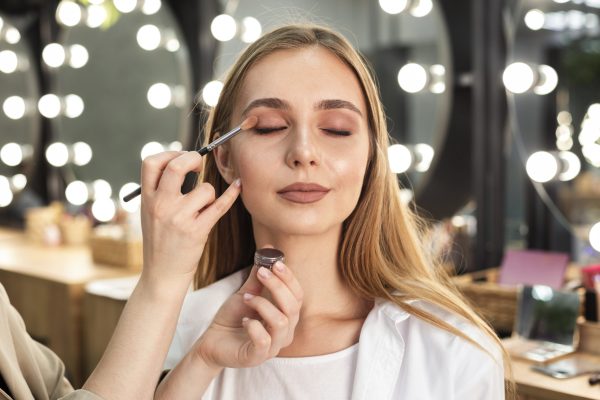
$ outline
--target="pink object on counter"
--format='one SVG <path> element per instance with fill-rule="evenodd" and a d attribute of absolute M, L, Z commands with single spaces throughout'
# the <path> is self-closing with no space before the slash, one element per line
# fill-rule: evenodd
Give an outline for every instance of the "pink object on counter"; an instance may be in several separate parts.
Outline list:
<path fill-rule="evenodd" d="M 569 256 L 565 253 L 551 252 L 532 250 L 508 250 L 505 255 L 503 262 L 500 268 L 499 283 L 505 285 L 546 285 L 555 289 L 559 289 L 563 286 L 566 269 L 569 261 Z"/>

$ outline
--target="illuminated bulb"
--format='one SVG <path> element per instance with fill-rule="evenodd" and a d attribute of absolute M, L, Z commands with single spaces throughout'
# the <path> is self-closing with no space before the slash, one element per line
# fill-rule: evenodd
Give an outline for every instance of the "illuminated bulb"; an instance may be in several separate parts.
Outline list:
<path fill-rule="evenodd" d="M 558 176 L 559 180 L 564 181 L 568 181 L 574 179 L 578 175 L 581 170 L 581 163 L 578 157 L 574 153 L 567 151 L 562 151 L 558 153 L 558 157 L 562 160 L 563 165 L 561 173 Z"/>
<path fill-rule="evenodd" d="M 56 68 L 62 66 L 65 61 L 66 57 L 65 50 L 63 46 L 57 43 L 50 43 L 44 47 L 42 53 L 42 57 L 44 61 L 49 67 Z"/>
<path fill-rule="evenodd" d="M 45 154 L 47 160 L 52 166 L 59 167 L 65 166 L 69 159 L 69 152 L 67 146 L 63 143 L 59 142 L 56 142 L 47 147 Z"/>
<path fill-rule="evenodd" d="M 68 184 L 65 190 L 65 195 L 68 202 L 74 205 L 79 206 L 85 204 L 89 198 L 89 194 L 87 186 L 84 182 L 77 180 Z"/>
<path fill-rule="evenodd" d="M 557 149 L 563 151 L 567 151 L 572 149 L 574 143 L 572 138 L 570 137 L 566 137 L 568 138 L 561 138 L 557 139 L 556 143 Z"/>
<path fill-rule="evenodd" d="M 430 0 L 418 0 L 417 4 L 415 6 L 411 7 L 410 12 L 413 16 L 418 18 L 423 17 L 427 15 L 432 11 L 433 7 L 433 2 Z"/>
<path fill-rule="evenodd" d="M 379 0 L 379 5 L 383 11 L 389 14 L 399 14 L 407 8 L 408 4 L 408 0 Z"/>
<path fill-rule="evenodd" d="M 211 24 L 211 31 L 216 40 L 223 41 L 228 41 L 232 39 L 236 35 L 237 27 L 235 19 L 231 16 L 226 14 L 221 14 L 214 18 Z"/>
<path fill-rule="evenodd" d="M 542 183 L 550 181 L 557 175 L 559 166 L 557 160 L 551 153 L 540 151 L 532 154 L 528 159 L 526 165 L 526 170 L 529 177 L 534 181 Z"/>
<path fill-rule="evenodd" d="M 418 156 L 418 161 L 415 165 L 415 170 L 420 172 L 424 172 L 429 169 L 434 156 L 434 149 L 430 145 L 426 144 L 415 144 L 415 152 Z"/>
<path fill-rule="evenodd" d="M 0 51 L 0 71 L 4 73 L 8 74 L 12 73 L 16 71 L 18 67 L 18 58 L 17 54 L 13 51 L 9 50 Z"/>
<path fill-rule="evenodd" d="M 14 120 L 20 119 L 24 116 L 26 108 L 25 102 L 23 98 L 19 96 L 9 96 L 3 103 L 3 110 L 7 117 Z"/>
<path fill-rule="evenodd" d="M 164 109 L 171 104 L 172 97 L 172 93 L 171 88 L 167 85 L 163 83 L 154 83 L 149 89 L 147 93 L 147 99 L 151 106 L 157 109 Z"/>
<path fill-rule="evenodd" d="M 0 207 L 5 207 L 7 206 L 12 202 L 13 198 L 13 193 L 10 187 L 10 184 L 8 180 L 5 176 L 0 175 Z"/>
<path fill-rule="evenodd" d="M 406 146 L 398 144 L 393 144 L 388 149 L 388 154 L 389 164 L 391 169 L 393 173 L 403 173 L 407 171 L 410 167 L 412 163 L 412 155 L 410 151 Z"/>
<path fill-rule="evenodd" d="M 27 183 L 27 179 L 25 175 L 23 174 L 15 174 L 11 179 L 12 186 L 16 191 L 20 191 L 24 189 Z"/>
<path fill-rule="evenodd" d="M 17 166 L 22 163 L 23 159 L 23 152 L 21 146 L 16 143 L 6 143 L 0 150 L 0 160 L 5 164 L 12 167 Z"/>
<path fill-rule="evenodd" d="M 75 94 L 70 94 L 65 97 L 65 109 L 64 114 L 69 118 L 75 118 L 80 116 L 84 110 L 84 103 L 81 97 Z"/>
<path fill-rule="evenodd" d="M 528 28 L 535 31 L 540 30 L 544 25 L 545 20 L 545 16 L 544 12 L 538 9 L 532 9 L 527 12 L 524 18 L 525 23 Z"/>
<path fill-rule="evenodd" d="M 82 16 L 82 12 L 81 8 L 78 4 L 73 1 L 64 0 L 59 3 L 56 12 L 56 18 L 58 22 L 66 26 L 72 27 L 78 24 L 81 20 Z"/>
<path fill-rule="evenodd" d="M 557 122 L 561 125 L 570 125 L 572 122 L 572 116 L 570 112 L 566 111 L 560 111 L 557 116 Z M 589 115 L 589 111 L 588 109 L 588 113 Z"/>
<path fill-rule="evenodd" d="M 124 196 L 130 193 L 138 188 L 138 184 L 129 182 L 123 185 L 120 190 L 119 193 L 120 204 L 121 208 L 130 213 L 136 212 L 140 209 L 141 203 L 141 197 L 139 196 L 133 199 L 128 202 L 125 202 L 122 200 Z"/>
<path fill-rule="evenodd" d="M 402 67 L 399 71 L 397 79 L 400 86 L 403 90 L 409 93 L 416 93 L 424 89 L 427 84 L 428 80 L 427 72 L 424 67 L 419 64 L 413 63 L 408 63 Z"/>
<path fill-rule="evenodd" d="M 435 64 L 430 67 L 430 72 L 432 81 L 428 89 L 433 93 L 444 93 L 446 88 L 445 79 L 445 67 L 439 64 Z"/>
<path fill-rule="evenodd" d="M 165 44 L 165 47 L 167 51 L 172 52 L 174 52 L 180 49 L 180 43 L 178 39 L 174 38 L 171 38 L 173 39 L 169 39 Z"/>
<path fill-rule="evenodd" d="M 205 103 L 209 106 L 214 107 L 218 102 L 219 97 L 222 89 L 223 89 L 223 83 L 217 80 L 214 80 L 206 84 L 202 90 L 202 98 Z"/>
<path fill-rule="evenodd" d="M 92 183 L 94 198 L 94 200 L 103 199 L 109 199 L 112 195 L 112 188 L 110 184 L 105 180 L 101 179 L 97 179 Z"/>
<path fill-rule="evenodd" d="M 79 44 L 74 44 L 69 47 L 69 58 L 68 62 L 71 67 L 77 69 L 82 67 L 86 65 L 89 59 L 89 54 L 86 48 Z"/>
<path fill-rule="evenodd" d="M 150 51 L 156 50 L 159 46 L 161 42 L 161 34 L 160 30 L 156 25 L 148 24 L 141 27 L 138 31 L 136 36 L 137 42 L 140 47 L 145 50 Z"/>
<path fill-rule="evenodd" d="M 589 235 L 589 240 L 591 245 L 596 251 L 600 252 L 600 222 L 599 222 L 592 226 L 590 230 Z"/>
<path fill-rule="evenodd" d="M 91 211 L 95 219 L 101 222 L 107 222 L 111 221 L 114 217 L 116 213 L 116 208 L 115 204 L 113 200 L 109 198 L 102 198 L 96 200 L 93 202 Z"/>
<path fill-rule="evenodd" d="M 589 163 L 595 167 L 600 167 L 600 144 L 594 143 L 589 143 L 582 147 L 582 152 L 584 156 Z"/>
<path fill-rule="evenodd" d="M 21 37 L 19 30 L 12 26 L 7 28 L 5 32 L 5 39 L 7 43 L 12 44 L 16 44 L 20 41 Z"/>
<path fill-rule="evenodd" d="M 107 11 L 105 7 L 101 5 L 90 5 L 87 9 L 87 14 L 86 25 L 91 28 L 97 28 L 101 26 L 105 22 L 108 17 Z"/>
<path fill-rule="evenodd" d="M 77 142 L 73 144 L 73 161 L 75 165 L 82 166 L 87 165 L 91 161 L 93 154 L 91 147 L 87 143 L 83 142 Z"/>
<path fill-rule="evenodd" d="M 49 118 L 54 118 L 58 116 L 60 112 L 61 108 L 61 104 L 60 100 L 57 95 L 51 94 L 47 94 L 42 96 L 38 102 L 38 110 L 44 117 Z"/>
<path fill-rule="evenodd" d="M 597 103 L 590 105 L 587 111 L 589 118 L 600 121 L 600 103 Z"/>
<path fill-rule="evenodd" d="M 122 13 L 128 13 L 132 11 L 136 8 L 137 2 L 137 0 L 113 0 L 113 3 L 116 9 Z"/>
<path fill-rule="evenodd" d="M 540 95 L 545 95 L 553 91 L 556 87 L 558 83 L 558 76 L 556 72 L 552 67 L 545 65 L 539 65 L 538 69 L 540 81 L 533 89 L 534 93 Z"/>
<path fill-rule="evenodd" d="M 413 200 L 414 194 L 412 190 L 411 189 L 403 188 L 401 189 L 400 190 L 400 199 L 403 204 L 408 204 Z"/>
<path fill-rule="evenodd" d="M 256 18 L 250 17 L 244 17 L 242 23 L 241 40 L 246 43 L 251 43 L 257 40 L 260 36 L 262 32 L 262 27 L 260 23 Z"/>
<path fill-rule="evenodd" d="M 152 15 L 157 13 L 160 9 L 162 4 L 161 5 L 161 0 L 145 0 L 142 7 L 142 13 L 146 15 Z"/>
<path fill-rule="evenodd" d="M 535 84 L 535 75 L 533 69 L 527 64 L 520 62 L 515 62 L 506 67 L 502 77 L 504 85 L 510 92 L 517 94 L 523 93 L 530 89 Z"/>
<path fill-rule="evenodd" d="M 183 148 L 182 143 L 179 141 L 174 141 L 169 144 L 168 149 L 171 151 L 181 151 Z"/>
<path fill-rule="evenodd" d="M 164 149 L 163 145 L 157 142 L 149 142 L 144 145 L 141 151 L 141 159 L 143 160 L 147 157 L 164 151 Z"/>

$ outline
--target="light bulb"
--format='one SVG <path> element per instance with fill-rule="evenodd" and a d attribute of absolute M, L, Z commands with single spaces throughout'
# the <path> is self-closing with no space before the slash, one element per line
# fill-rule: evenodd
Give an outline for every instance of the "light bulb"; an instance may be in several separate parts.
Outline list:
<path fill-rule="evenodd" d="M 202 90 L 202 98 L 205 103 L 209 106 L 214 107 L 218 102 L 219 97 L 221 92 L 223 88 L 223 83 L 217 80 L 214 80 L 207 83 Z"/>
<path fill-rule="evenodd" d="M 57 95 L 51 94 L 47 94 L 42 96 L 38 102 L 38 110 L 44 117 L 49 118 L 54 118 L 58 116 L 61 110 L 61 104 L 60 100 Z"/>
<path fill-rule="evenodd" d="M 539 65 L 538 70 L 540 81 L 533 89 L 534 93 L 540 95 L 545 95 L 553 91 L 556 87 L 558 83 L 558 76 L 555 70 L 551 67 L 547 65 Z"/>
<path fill-rule="evenodd" d="M 418 18 L 423 17 L 427 15 L 431 12 L 433 8 L 433 4 L 432 0 L 418 0 L 415 6 L 411 7 L 410 10 L 411 15 Z"/>
<path fill-rule="evenodd" d="M 89 194 L 87 186 L 84 182 L 77 180 L 68 184 L 65 190 L 65 195 L 68 202 L 72 204 L 77 206 L 85 204 L 89 198 Z"/>
<path fill-rule="evenodd" d="M 77 142 L 73 144 L 73 162 L 75 165 L 82 166 L 87 165 L 91 161 L 93 154 L 91 147 L 87 143 L 83 142 Z"/>
<path fill-rule="evenodd" d="M 69 58 L 68 62 L 71 67 L 77 69 L 82 67 L 86 65 L 89 59 L 89 54 L 87 50 L 83 45 L 78 44 L 74 44 L 69 47 Z"/>
<path fill-rule="evenodd" d="M 513 93 L 518 94 L 523 93 L 530 89 L 535 84 L 535 74 L 532 68 L 528 65 L 521 62 L 515 62 L 505 68 L 502 79 L 506 89 Z"/>
<path fill-rule="evenodd" d="M 250 17 L 245 17 L 242 21 L 242 25 L 241 40 L 246 43 L 251 43 L 257 40 L 260 36 L 262 32 L 262 27 L 260 23 L 256 18 Z"/>
<path fill-rule="evenodd" d="M 423 66 L 419 64 L 415 63 L 408 63 L 399 70 L 397 79 L 400 86 L 403 90 L 409 93 L 416 93 L 424 89 L 428 82 L 428 77 L 427 72 Z"/>
<path fill-rule="evenodd" d="M 432 161 L 434 156 L 434 151 L 433 147 L 427 144 L 420 143 L 415 145 L 415 152 L 418 156 L 418 161 L 415 165 L 415 170 L 420 172 L 424 172 L 429 170 Z"/>
<path fill-rule="evenodd" d="M 171 38 L 165 43 L 165 47 L 167 51 L 171 52 L 175 52 L 180 49 L 180 43 L 178 39 L 176 38 Z"/>
<path fill-rule="evenodd" d="M 600 103 L 595 103 L 591 105 L 590 105 L 587 111 L 589 118 L 599 121 L 600 121 Z"/>
<path fill-rule="evenodd" d="M 169 144 L 168 149 L 171 151 L 182 151 L 183 147 L 182 143 L 179 141 L 174 141 Z"/>
<path fill-rule="evenodd" d="M 5 164 L 12 167 L 17 166 L 22 163 L 23 159 L 23 152 L 21 146 L 16 143 L 12 142 L 4 145 L 0 150 L 0 160 Z"/>
<path fill-rule="evenodd" d="M 65 107 L 64 114 L 69 118 L 76 118 L 80 116 L 84 110 L 84 103 L 81 97 L 75 94 L 70 94 L 65 97 Z"/>
<path fill-rule="evenodd" d="M 109 198 L 102 198 L 94 201 L 92 205 L 92 214 L 97 221 L 103 222 L 107 222 L 111 221 L 114 217 L 116 213 L 116 208 L 115 204 L 113 200 Z"/>
<path fill-rule="evenodd" d="M 211 24 L 211 32 L 215 38 L 220 41 L 229 41 L 235 37 L 237 30 L 237 25 L 235 19 L 231 16 L 227 14 L 221 14 L 214 18 Z"/>
<path fill-rule="evenodd" d="M 162 4 L 161 5 L 161 0 L 145 0 L 142 7 L 142 13 L 146 15 L 152 15 L 157 13 L 160 9 Z"/>
<path fill-rule="evenodd" d="M 574 153 L 567 151 L 562 151 L 558 153 L 558 156 L 561 160 L 563 164 L 562 170 L 558 176 L 559 180 L 564 181 L 568 181 L 574 179 L 578 175 L 581 170 L 581 163 L 578 157 Z"/>
<path fill-rule="evenodd" d="M 379 0 L 379 4 L 382 10 L 387 13 L 393 15 L 398 14 L 406 9 L 408 5 L 408 0 Z"/>
<path fill-rule="evenodd" d="M 122 200 L 124 196 L 130 193 L 138 188 L 137 184 L 131 182 L 124 184 L 121 188 L 119 192 L 119 196 L 121 208 L 122 208 L 127 212 L 131 213 L 136 212 L 140 209 L 141 203 L 141 197 L 139 196 L 133 199 L 128 202 L 125 202 Z"/>
<path fill-rule="evenodd" d="M 410 167 L 412 163 L 412 155 L 410 151 L 406 146 L 398 144 L 393 144 L 388 149 L 388 158 L 390 167 L 393 173 L 403 173 L 407 171 Z"/>
<path fill-rule="evenodd" d="M 528 159 L 526 163 L 526 170 L 529 177 L 536 182 L 545 183 L 555 178 L 558 173 L 558 160 L 550 153 L 544 151 L 540 151 L 532 154 Z"/>
<path fill-rule="evenodd" d="M 91 5 L 87 7 L 87 14 L 86 25 L 91 28 L 97 28 L 101 26 L 107 20 L 108 16 L 107 10 L 104 5 Z"/>
<path fill-rule="evenodd" d="M 18 67 L 18 58 L 17 54 L 13 51 L 9 50 L 0 51 L 0 71 L 4 73 L 8 74 L 12 73 L 16 71 Z"/>
<path fill-rule="evenodd" d="M 82 16 L 82 12 L 81 8 L 78 4 L 73 1 L 64 0 L 59 3 L 56 12 L 56 18 L 58 22 L 66 26 L 72 27 L 78 24 L 81 20 Z"/>
<path fill-rule="evenodd" d="M 59 142 L 56 142 L 47 147 L 45 154 L 47 160 L 52 166 L 59 167 L 65 166 L 69 159 L 69 151 L 67 147 L 64 143 Z"/>
<path fill-rule="evenodd" d="M 13 199 L 13 193 L 10 187 L 10 184 L 8 180 L 5 176 L 0 175 L 0 207 L 4 207 L 9 206 Z"/>
<path fill-rule="evenodd" d="M 3 103 L 3 110 L 7 117 L 14 120 L 21 119 L 24 115 L 26 110 L 26 106 L 25 102 L 23 98 L 19 96 L 9 96 Z"/>
<path fill-rule="evenodd" d="M 94 196 L 94 200 L 109 198 L 112 196 L 112 188 L 110 184 L 105 180 L 101 179 L 96 179 L 92 184 Z"/>
<path fill-rule="evenodd" d="M 538 9 L 532 9 L 525 14 L 524 21 L 527 27 L 532 30 L 536 31 L 542 29 L 544 25 L 545 19 L 545 13 Z"/>
<path fill-rule="evenodd" d="M 151 106 L 157 109 L 163 109 L 167 107 L 171 104 L 172 98 L 172 92 L 171 88 L 167 85 L 163 83 L 154 83 L 149 89 L 147 93 L 147 99 Z"/>
<path fill-rule="evenodd" d="M 147 157 L 164 151 L 164 149 L 163 145 L 157 142 L 149 142 L 144 145 L 141 151 L 141 159 L 143 160 Z"/>
<path fill-rule="evenodd" d="M 6 28 L 5 35 L 5 39 L 7 43 L 12 44 L 16 44 L 20 41 L 21 37 L 21 35 L 18 29 L 14 27 L 10 26 Z"/>
<path fill-rule="evenodd" d="M 161 42 L 161 33 L 160 29 L 156 25 L 148 24 L 141 27 L 137 32 L 136 38 L 138 44 L 141 48 L 145 50 L 150 51 L 156 50 L 159 46 Z"/>
<path fill-rule="evenodd" d="M 596 251 L 600 252 L 600 222 L 599 222 L 595 224 L 594 224 L 590 230 L 589 235 L 589 240 L 591 245 Z"/>
<path fill-rule="evenodd" d="M 42 53 L 42 57 L 44 61 L 49 67 L 56 68 L 62 66 L 65 61 L 66 57 L 65 50 L 63 46 L 57 43 L 50 43 L 44 47 Z"/>
<path fill-rule="evenodd" d="M 11 179 L 12 186 L 16 191 L 20 191 L 24 189 L 27 183 L 27 179 L 25 175 L 23 174 L 15 174 Z"/>
<path fill-rule="evenodd" d="M 131 12 L 135 9 L 137 4 L 137 0 L 113 0 L 113 3 L 115 7 L 119 12 L 123 13 L 127 13 Z"/>

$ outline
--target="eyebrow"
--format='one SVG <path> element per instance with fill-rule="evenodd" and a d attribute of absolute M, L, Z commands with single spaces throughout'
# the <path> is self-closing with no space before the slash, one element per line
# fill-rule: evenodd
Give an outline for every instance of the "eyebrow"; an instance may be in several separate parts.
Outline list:
<path fill-rule="evenodd" d="M 254 100 L 246 107 L 242 113 L 242 117 L 245 117 L 248 112 L 254 108 L 263 107 L 271 108 L 281 110 L 290 110 L 291 108 L 290 103 L 278 98 L 260 98 L 255 100 Z M 325 100 L 322 100 L 315 104 L 314 109 L 319 110 L 347 109 L 356 113 L 362 117 L 361 111 L 352 103 L 348 101 L 339 99 L 329 99 Z"/>

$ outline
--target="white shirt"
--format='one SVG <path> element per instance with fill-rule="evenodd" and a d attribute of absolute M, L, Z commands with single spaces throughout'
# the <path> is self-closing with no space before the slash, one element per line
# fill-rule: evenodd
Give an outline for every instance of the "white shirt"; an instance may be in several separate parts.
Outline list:
<path fill-rule="evenodd" d="M 335 392 L 353 400 L 393 399 L 420 400 L 500 400 L 504 399 L 504 374 L 500 349 L 480 330 L 461 318 L 423 301 L 415 301 L 411 305 L 420 307 L 459 329 L 493 354 L 494 358 L 460 337 L 432 325 L 406 312 L 393 303 L 376 298 L 374 307 L 369 313 L 362 327 L 355 355 L 356 366 L 351 358 L 346 358 L 348 365 L 340 371 L 340 380 L 347 382 L 345 387 L 338 386 Z M 188 294 L 183 306 L 174 338 L 165 363 L 165 369 L 171 369 L 181 360 L 197 339 L 208 327 L 219 308 L 244 282 L 247 272 L 243 269 L 205 288 Z M 232 369 L 225 368 L 211 383 L 203 396 L 202 400 L 247 398 L 245 390 L 253 379 L 278 363 L 278 358 L 257 367 L 247 368 L 232 374 Z M 290 364 L 285 375 L 281 375 L 270 385 L 287 385 L 286 392 L 280 396 L 259 393 L 269 399 L 331 399 L 327 391 L 338 382 L 331 377 L 329 381 L 313 380 L 309 391 L 307 382 L 294 381 L 295 373 L 294 365 Z M 301 357 L 295 367 L 301 370 L 303 361 L 313 357 Z M 348 368 L 353 369 L 353 379 L 348 380 Z M 335 357 L 340 352 L 320 357 Z M 259 381 L 268 379 L 268 375 Z M 285 383 L 280 381 L 285 376 Z"/>

